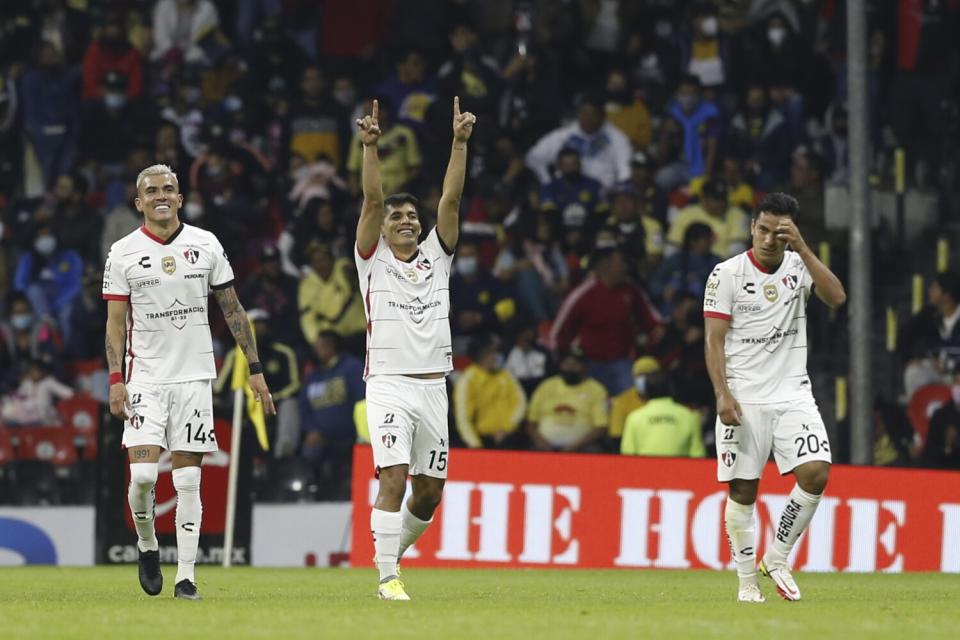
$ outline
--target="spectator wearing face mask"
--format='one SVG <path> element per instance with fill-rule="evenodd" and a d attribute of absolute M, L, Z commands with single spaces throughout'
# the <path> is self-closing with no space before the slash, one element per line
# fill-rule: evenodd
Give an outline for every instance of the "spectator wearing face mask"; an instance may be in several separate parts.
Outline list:
<path fill-rule="evenodd" d="M 450 278 L 451 328 L 454 341 L 454 353 L 462 353 L 468 338 L 485 333 L 498 333 L 503 326 L 515 313 L 515 302 L 502 283 L 485 267 L 480 263 L 477 244 L 462 238 L 453 264 L 454 272 Z"/>
<path fill-rule="evenodd" d="M 504 359 L 499 347 L 499 341 L 494 335 L 482 334 L 473 339 L 467 350 L 472 362 L 458 378 L 453 390 L 453 407 L 457 429 L 465 444 L 471 448 L 519 448 L 523 443 L 523 431 L 517 431 L 524 418 L 526 410 L 526 397 L 516 378 L 503 366 Z"/>
<path fill-rule="evenodd" d="M 41 315 L 48 315 L 56 318 L 66 340 L 69 340 L 71 325 L 70 316 L 73 305 L 82 290 L 83 261 L 75 251 L 58 249 L 58 242 L 52 226 L 45 225 L 38 228 L 32 249 L 24 253 L 18 263 L 14 279 L 14 288 L 26 295 L 35 311 Z"/>
<path fill-rule="evenodd" d="M 82 96 L 85 101 L 98 100 L 104 97 L 105 78 L 111 73 L 117 73 L 129 80 L 124 88 L 126 98 L 131 101 L 137 100 L 143 92 L 143 58 L 139 51 L 130 45 L 125 29 L 122 14 L 110 13 L 106 17 L 97 37 L 88 47 L 83 57 L 83 89 Z"/>
<path fill-rule="evenodd" d="M 704 3 L 695 8 L 691 27 L 692 36 L 684 52 L 686 60 L 686 72 L 698 77 L 702 86 L 709 89 L 720 87 L 726 82 L 728 76 L 726 42 L 720 31 L 720 23 L 716 9 L 712 4 Z"/>
<path fill-rule="evenodd" d="M 657 171 L 655 179 L 658 186 L 667 191 L 671 191 L 678 186 L 702 175 L 712 176 L 715 168 L 719 134 L 719 111 L 713 102 L 703 99 L 700 82 L 696 75 L 688 75 L 681 80 L 676 89 L 675 100 L 668 106 L 666 117 L 657 146 L 657 155 L 662 167 Z"/>
<path fill-rule="evenodd" d="M 0 323 L 0 390 L 15 388 L 20 374 L 31 360 L 43 361 L 52 369 L 58 368 L 62 346 L 62 342 L 53 319 L 36 314 L 27 297 L 21 293 L 15 292 L 9 295 L 7 307 L 10 311 L 4 321 Z"/>
<path fill-rule="evenodd" d="M 635 410 L 645 405 L 647 401 L 647 380 L 650 375 L 661 370 L 659 362 L 651 356 L 643 356 L 635 361 L 632 369 L 634 384 L 613 398 L 611 404 L 608 438 L 618 445 L 622 436 L 627 417 Z M 619 451 L 619 445 L 615 448 Z"/>
<path fill-rule="evenodd" d="M 535 448 L 542 451 L 597 451 L 608 425 L 607 392 L 599 382 L 586 376 L 586 366 L 582 352 L 573 348 L 560 357 L 560 373 L 545 380 L 538 386 L 531 399 L 527 417 L 527 430 Z"/>
<path fill-rule="evenodd" d="M 598 225 L 608 209 L 603 184 L 597 180 L 583 173 L 580 152 L 571 146 L 560 150 L 556 158 L 556 176 L 540 189 L 540 202 L 541 210 L 554 216 L 555 224 L 593 229 Z"/>
<path fill-rule="evenodd" d="M 606 115 L 609 122 L 627 135 L 634 149 L 644 149 L 650 144 L 652 137 L 652 126 L 650 114 L 644 101 L 630 85 L 629 78 L 625 71 L 618 69 L 610 71 L 607 75 L 606 86 Z"/>
<path fill-rule="evenodd" d="M 123 166 L 131 145 L 145 145 L 147 141 L 146 135 L 150 129 L 138 105 L 130 100 L 128 93 L 129 79 L 119 72 L 111 71 L 104 75 L 103 82 L 99 92 L 99 96 L 86 102 L 83 109 L 81 136 L 81 150 L 86 159 L 94 160 L 112 172 L 118 172 Z"/>

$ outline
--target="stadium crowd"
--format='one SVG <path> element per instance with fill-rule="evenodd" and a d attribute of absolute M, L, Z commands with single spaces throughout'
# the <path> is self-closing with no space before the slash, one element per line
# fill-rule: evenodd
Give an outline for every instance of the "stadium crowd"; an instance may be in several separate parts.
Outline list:
<path fill-rule="evenodd" d="M 237 271 L 239 296 L 255 324 L 266 376 L 280 412 L 270 423 L 272 461 L 298 459 L 327 484 L 348 487 L 351 444 L 366 436 L 362 415 L 365 320 L 353 258 L 361 157 L 353 120 L 379 99 L 384 191 L 416 193 L 425 215 L 436 210 L 449 136 L 449 99 L 455 94 L 480 120 L 471 144 L 462 229 L 451 286 L 456 373 L 452 376 L 451 435 L 463 446 L 704 457 L 712 451 L 714 406 L 704 361 L 701 305 L 705 279 L 717 263 L 748 248 L 751 210 L 763 192 L 788 191 L 802 203 L 799 227 L 810 246 L 829 245 L 833 263 L 845 279 L 846 230 L 827 224 L 824 186 L 845 181 L 848 173 L 844 4 L 842 0 L 634 1 L 324 0 L 6 0 L 0 19 L 0 386 L 3 431 L 57 423 L 56 407 L 77 392 L 104 401 L 102 269 L 110 245 L 142 224 L 133 203 L 137 171 L 156 162 L 176 170 L 185 199 L 181 219 L 216 232 Z M 905 148 L 910 186 L 945 189 L 957 148 L 944 143 L 944 131 L 956 132 L 958 11 L 954 3 L 869 1 L 869 134 L 877 180 L 887 181 L 894 147 Z M 929 306 L 903 330 L 904 397 L 931 383 L 950 385 L 960 346 L 960 277 L 946 271 L 931 285 Z M 875 463 L 960 468 L 960 383 L 921 439 L 902 404 L 878 401 Z M 211 314 L 223 369 L 217 387 L 224 405 L 230 402 L 231 339 L 218 314 Z M 812 330 L 828 336 L 846 320 L 812 302 Z M 813 355 L 822 354 L 831 341 L 812 337 Z"/>

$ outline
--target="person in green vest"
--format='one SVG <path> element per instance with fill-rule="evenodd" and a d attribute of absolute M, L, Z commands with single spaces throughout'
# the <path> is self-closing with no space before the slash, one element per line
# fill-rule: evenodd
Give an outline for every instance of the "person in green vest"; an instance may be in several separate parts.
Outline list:
<path fill-rule="evenodd" d="M 676 402 L 670 397 L 671 389 L 669 374 L 661 370 L 647 374 L 646 385 L 648 400 L 646 404 L 630 413 L 627 417 L 621 442 L 621 454 L 628 455 L 682 457 L 705 457 L 705 449 L 702 438 L 700 417 L 698 413 Z"/>

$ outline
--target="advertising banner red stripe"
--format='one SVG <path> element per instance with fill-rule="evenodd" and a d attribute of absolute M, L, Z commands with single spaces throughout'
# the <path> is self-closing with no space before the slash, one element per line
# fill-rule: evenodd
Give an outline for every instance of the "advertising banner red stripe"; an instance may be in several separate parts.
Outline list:
<path fill-rule="evenodd" d="M 405 566 L 457 567 L 732 568 L 722 521 L 727 487 L 716 480 L 716 461 L 577 454 L 459 450 L 451 451 L 450 472 L 442 502 L 428 531 L 402 559 Z M 794 551 L 793 566 L 804 571 L 960 571 L 960 473 L 836 465 L 814 521 Z M 354 509 L 351 562 L 355 566 L 370 566 L 374 553 L 369 525 L 370 505 L 376 494 L 371 448 L 357 445 L 354 455 L 353 496 Z M 762 480 L 757 505 L 759 557 L 773 540 L 778 519 L 794 482 L 792 476 L 780 476 L 772 463 Z"/>

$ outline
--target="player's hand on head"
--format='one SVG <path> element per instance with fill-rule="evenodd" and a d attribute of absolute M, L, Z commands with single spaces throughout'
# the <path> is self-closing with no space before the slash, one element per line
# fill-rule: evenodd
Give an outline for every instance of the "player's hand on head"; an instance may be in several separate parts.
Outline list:
<path fill-rule="evenodd" d="M 777 239 L 789 245 L 793 250 L 798 251 L 806 247 L 805 243 L 795 222 L 790 218 L 786 216 L 781 216 L 776 228 L 775 232 Z"/>
<path fill-rule="evenodd" d="M 125 386 L 121 381 L 110 386 L 109 391 L 109 401 L 110 411 L 113 416 L 126 421 L 129 417 L 128 413 L 129 403 L 128 393 Z"/>
<path fill-rule="evenodd" d="M 380 137 L 381 133 L 378 120 L 379 110 L 378 100 L 374 99 L 372 105 L 372 110 L 371 114 L 355 120 L 359 130 L 359 136 L 361 143 L 365 146 L 375 145 Z"/>
<path fill-rule="evenodd" d="M 263 374 L 256 374 L 249 377 L 249 384 L 254 393 L 255 400 L 263 403 L 265 413 L 272 415 L 276 415 L 276 409 L 264 378 Z"/>
<path fill-rule="evenodd" d="M 474 125 L 476 124 L 477 119 L 475 115 L 469 112 L 460 112 L 459 96 L 454 99 L 453 127 L 454 137 L 456 141 L 464 142 L 468 140 L 472 134 Z"/>

